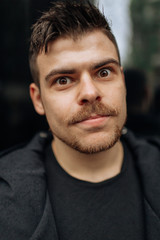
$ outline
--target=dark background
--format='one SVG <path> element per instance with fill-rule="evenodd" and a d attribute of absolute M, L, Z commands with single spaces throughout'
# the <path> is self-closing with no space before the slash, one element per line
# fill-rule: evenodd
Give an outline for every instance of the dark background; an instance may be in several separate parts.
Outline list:
<path fill-rule="evenodd" d="M 32 137 L 34 133 L 41 129 L 47 129 L 48 127 L 44 118 L 35 113 L 29 95 L 29 83 L 32 81 L 28 64 L 28 55 L 29 39 L 31 31 L 30 27 L 36 20 L 40 16 L 42 11 L 47 10 L 50 2 L 46 0 L 36 0 L 32 1 L 22 0 L 5 0 L 0 3 L 1 12 L 0 17 L 1 27 L 0 50 L 1 61 L 0 74 L 0 125 L 1 131 L 0 146 L 0 150 L 10 147 L 21 142 L 25 142 Z"/>

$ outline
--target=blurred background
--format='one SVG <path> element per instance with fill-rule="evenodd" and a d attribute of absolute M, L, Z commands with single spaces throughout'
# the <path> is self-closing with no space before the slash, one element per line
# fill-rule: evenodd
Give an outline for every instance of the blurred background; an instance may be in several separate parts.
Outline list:
<path fill-rule="evenodd" d="M 124 68 L 127 89 L 128 115 L 127 127 L 131 129 L 140 137 L 146 137 L 153 136 L 160 137 L 160 43 L 160 0 L 119 0 L 115 1 L 111 0 L 101 0 L 99 2 L 95 0 L 92 2 L 99 6 L 100 10 L 103 11 L 111 25 L 113 32 L 115 35 L 119 46 Z M 38 130 L 48 130 L 45 118 L 35 113 L 29 95 L 29 85 L 32 80 L 31 77 L 28 64 L 28 54 L 29 40 L 31 31 L 30 28 L 43 11 L 47 10 L 51 4 L 49 0 L 1 0 L 0 4 L 1 12 L 0 18 L 1 22 L 0 54 L 1 58 L 0 77 L 0 126 L 1 130 L 0 147 L 1 151 L 16 144 L 28 141 Z"/>

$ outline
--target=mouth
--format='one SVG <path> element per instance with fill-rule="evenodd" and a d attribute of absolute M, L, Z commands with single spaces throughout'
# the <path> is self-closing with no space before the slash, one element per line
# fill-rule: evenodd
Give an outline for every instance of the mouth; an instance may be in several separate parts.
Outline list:
<path fill-rule="evenodd" d="M 78 122 L 77 123 L 77 124 L 87 127 L 100 127 L 104 126 L 104 125 L 108 119 L 112 116 L 108 115 L 91 115 L 91 116 L 84 119 Z"/>
<path fill-rule="evenodd" d="M 82 125 L 86 125 L 88 124 L 90 126 L 92 124 L 96 126 L 96 123 L 98 127 L 98 123 L 101 125 L 105 123 L 111 118 L 117 116 L 118 114 L 118 110 L 106 104 L 105 106 L 102 102 L 95 101 L 93 104 L 87 103 L 76 113 L 67 120 L 67 124 L 70 125 L 78 125 L 78 126 Z"/>
<path fill-rule="evenodd" d="M 78 119 L 80 120 L 75 123 L 79 123 L 85 121 L 97 119 L 105 117 L 109 117 L 111 115 L 107 115 L 95 114 L 91 114 L 90 116 L 84 117 L 82 119 Z"/>
<path fill-rule="evenodd" d="M 80 122 L 85 121 L 87 121 L 101 118 L 105 117 L 109 117 L 106 115 L 92 115 L 88 117 L 80 121 Z"/>

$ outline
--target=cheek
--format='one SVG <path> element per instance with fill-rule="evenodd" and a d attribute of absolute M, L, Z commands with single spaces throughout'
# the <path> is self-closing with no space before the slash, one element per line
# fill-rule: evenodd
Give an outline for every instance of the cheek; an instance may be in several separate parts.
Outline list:
<path fill-rule="evenodd" d="M 123 123 L 126 121 L 127 110 L 126 103 L 126 89 L 124 85 L 122 88 L 121 86 L 119 97 L 119 105 L 120 117 Z"/>
<path fill-rule="evenodd" d="M 115 85 L 111 88 L 109 90 L 107 95 L 106 93 L 106 96 L 110 102 L 110 103 L 113 107 L 117 108 L 121 111 L 122 108 L 125 107 L 126 103 L 126 91 L 125 87 L 123 83 L 122 83 Z M 108 94 L 108 98 L 107 96 Z"/>
<path fill-rule="evenodd" d="M 45 97 L 43 99 L 43 103 L 45 111 L 46 116 L 48 120 L 50 123 L 54 123 L 58 124 L 64 122 L 64 121 L 68 116 L 70 114 L 72 107 L 73 100 L 69 98 L 68 98 L 62 94 L 58 95 L 58 97 L 56 93 L 51 94 L 47 93 L 45 93 Z"/>
<path fill-rule="evenodd" d="M 120 84 L 113 88 L 113 89 L 110 96 L 112 106 L 116 108 L 118 110 L 119 114 L 118 118 L 117 119 L 119 123 L 120 127 L 125 122 L 126 118 L 126 89 L 124 85 L 122 84 Z"/>
<path fill-rule="evenodd" d="M 118 99 L 119 103 L 119 107 L 121 112 L 124 113 L 126 112 L 126 90 L 125 86 L 122 86 L 119 90 L 119 101 Z"/>

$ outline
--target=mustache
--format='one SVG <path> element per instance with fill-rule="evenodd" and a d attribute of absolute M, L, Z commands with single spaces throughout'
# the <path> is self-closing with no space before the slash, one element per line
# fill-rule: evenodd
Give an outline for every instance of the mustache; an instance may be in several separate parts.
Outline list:
<path fill-rule="evenodd" d="M 93 114 L 103 116 L 117 116 L 119 112 L 118 111 L 118 110 L 110 106 L 104 104 L 100 102 L 96 102 L 92 103 L 85 103 L 82 109 L 78 112 L 72 116 L 68 119 L 67 120 L 68 125 L 71 125 L 85 120 L 90 118 L 92 113 Z"/>

